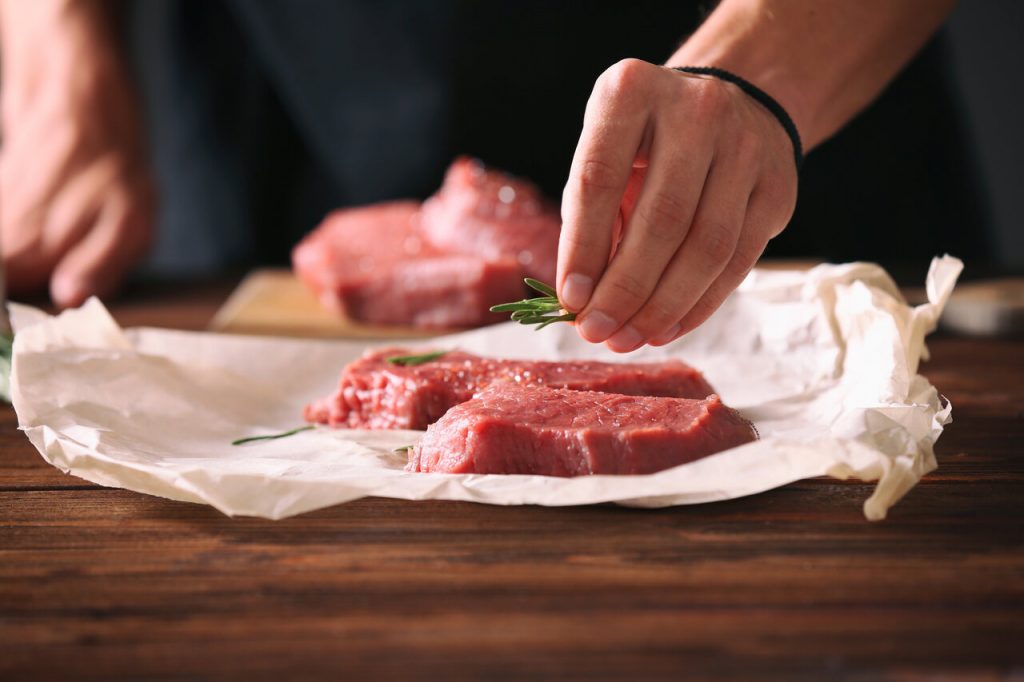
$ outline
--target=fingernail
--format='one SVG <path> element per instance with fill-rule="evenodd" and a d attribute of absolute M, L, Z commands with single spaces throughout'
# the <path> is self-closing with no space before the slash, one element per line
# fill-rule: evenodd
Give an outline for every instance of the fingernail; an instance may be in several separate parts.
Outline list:
<path fill-rule="evenodd" d="M 578 311 L 584 308 L 589 301 L 593 290 L 593 282 L 592 278 L 576 273 L 572 273 L 567 275 L 563 284 L 561 292 L 561 302 L 569 309 L 573 311 Z"/>
<path fill-rule="evenodd" d="M 600 342 L 605 340 L 615 332 L 619 325 L 616 321 L 607 315 L 600 311 L 595 310 L 586 314 L 580 321 L 578 325 L 581 335 L 587 340 L 593 342 Z"/>
<path fill-rule="evenodd" d="M 632 326 L 627 324 L 606 341 L 608 346 L 612 351 L 623 353 L 632 351 L 642 345 L 643 339 L 639 333 Z"/>
<path fill-rule="evenodd" d="M 650 341 L 649 344 L 657 346 L 664 345 L 672 341 L 679 332 L 681 328 L 680 324 L 676 323 L 667 331 Z"/>
<path fill-rule="evenodd" d="M 85 296 L 84 295 L 82 283 L 76 278 L 65 275 L 56 275 L 52 281 L 50 289 L 51 297 L 56 305 L 62 308 L 78 305 Z"/>

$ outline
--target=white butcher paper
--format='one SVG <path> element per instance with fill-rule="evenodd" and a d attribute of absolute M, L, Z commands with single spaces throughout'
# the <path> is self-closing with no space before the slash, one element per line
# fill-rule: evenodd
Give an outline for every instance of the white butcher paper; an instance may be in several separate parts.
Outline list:
<path fill-rule="evenodd" d="M 652 475 L 561 478 L 526 475 L 471 475 L 404 472 L 405 455 L 394 450 L 417 442 L 423 432 L 337 430 L 321 427 L 285 438 L 232 446 L 234 439 L 297 428 L 304 404 L 335 390 L 341 368 L 371 345 L 365 342 L 282 339 L 143 328 L 121 330 L 97 299 L 52 318 L 27 306 L 11 305 L 16 330 L 11 387 L 20 427 L 47 461 L 64 471 L 98 484 L 214 506 L 225 514 L 281 518 L 367 496 L 560 506 L 610 502 L 646 508 L 734 499 L 819 475 L 879 482 L 862 508 L 867 519 L 877 520 L 937 464 L 932 447 L 951 417 L 951 406 L 916 370 L 927 354 L 923 338 L 934 328 L 963 265 L 950 256 L 933 259 L 926 283 L 928 303 L 909 307 L 886 272 L 873 264 L 822 265 L 808 271 L 754 271 L 705 325 L 671 345 L 619 355 L 580 340 L 570 324 L 555 324 L 541 331 L 512 322 L 408 345 L 424 348 L 460 349 L 486 356 L 551 360 L 578 359 L 631 362 L 680 358 L 700 369 L 724 399 L 756 424 L 761 440 Z"/>

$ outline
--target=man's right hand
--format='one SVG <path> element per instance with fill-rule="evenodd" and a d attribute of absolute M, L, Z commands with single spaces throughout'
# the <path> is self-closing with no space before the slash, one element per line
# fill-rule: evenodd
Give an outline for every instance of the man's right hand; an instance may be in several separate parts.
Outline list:
<path fill-rule="evenodd" d="M 131 267 L 143 257 L 152 236 L 152 185 L 143 156 L 137 106 L 109 28 L 104 8 L 98 0 L 0 0 L 0 85 L 0 239 L 8 288 L 13 295 L 31 294 L 48 286 L 54 302 L 61 307 L 76 306 L 90 296 L 111 294 Z"/>

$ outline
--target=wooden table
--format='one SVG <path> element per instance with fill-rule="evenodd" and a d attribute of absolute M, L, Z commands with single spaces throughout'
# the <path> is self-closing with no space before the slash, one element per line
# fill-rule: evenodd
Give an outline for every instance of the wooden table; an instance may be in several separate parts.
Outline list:
<path fill-rule="evenodd" d="M 281 521 L 226 518 L 211 508 L 95 486 L 49 467 L 17 430 L 12 409 L 0 410 L 0 679 L 370 679 L 651 678 L 814 679 L 1024 679 L 1024 342 L 938 338 L 931 340 L 933 359 L 922 370 L 954 403 L 954 421 L 938 443 L 939 466 L 880 523 L 867 523 L 859 510 L 870 486 L 819 479 L 730 502 L 651 511 L 600 506 L 561 509 L 367 499 Z M 138 297 L 112 307 L 121 323 L 202 328 L 227 293 L 227 287 L 201 287 Z"/>

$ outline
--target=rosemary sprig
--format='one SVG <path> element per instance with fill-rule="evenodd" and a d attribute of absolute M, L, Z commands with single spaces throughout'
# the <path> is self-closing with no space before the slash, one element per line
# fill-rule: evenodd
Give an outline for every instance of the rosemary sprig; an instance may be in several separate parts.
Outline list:
<path fill-rule="evenodd" d="M 433 352 L 415 355 L 397 356 L 389 357 L 385 360 L 391 364 L 402 366 L 413 366 L 423 364 L 437 359 L 448 353 L 447 349 Z"/>
<path fill-rule="evenodd" d="M 282 433 L 241 438 L 233 441 L 231 444 L 236 446 L 255 441 L 277 439 L 286 437 L 305 431 L 311 430 L 316 427 L 313 425 L 306 425 Z"/>
<path fill-rule="evenodd" d="M 414 445 L 406 445 L 394 449 L 393 452 L 406 454 L 416 446 Z"/>
<path fill-rule="evenodd" d="M 530 287 L 544 296 L 491 306 L 490 311 L 495 312 L 511 312 L 511 320 L 523 324 L 535 324 L 537 331 L 555 322 L 575 320 L 577 314 L 565 311 L 558 300 L 555 290 L 549 285 L 531 278 L 525 278 L 525 283 Z"/>
<path fill-rule="evenodd" d="M 13 348 L 13 334 L 0 332 L 0 398 L 8 403 L 11 401 L 10 388 L 10 373 L 12 364 Z M 4 304 L 0 301 L 0 307 Z"/>

